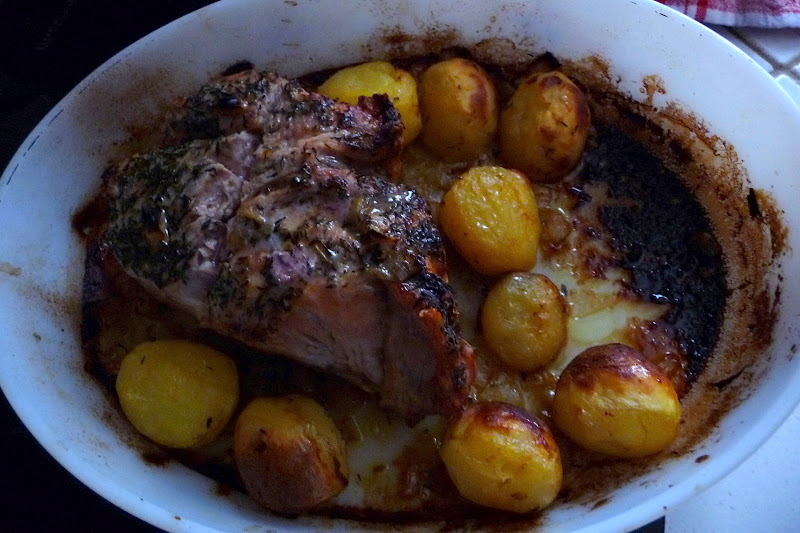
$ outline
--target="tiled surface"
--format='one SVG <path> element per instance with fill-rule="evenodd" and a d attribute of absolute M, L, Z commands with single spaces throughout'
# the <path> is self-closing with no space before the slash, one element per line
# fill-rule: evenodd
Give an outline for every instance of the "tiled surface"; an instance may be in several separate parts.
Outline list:
<path fill-rule="evenodd" d="M 771 61 L 780 65 L 788 65 L 797 60 L 800 55 L 800 49 L 798 46 L 798 40 L 800 40 L 800 29 L 774 29 L 751 28 L 735 30 L 739 37 L 746 42 L 753 48 Z"/>
<path fill-rule="evenodd" d="M 710 26 L 709 27 L 722 36 L 737 46 L 755 61 L 762 68 L 771 73 L 773 70 L 773 64 L 767 59 L 745 43 L 735 32 L 728 28 L 720 26 Z"/>
<path fill-rule="evenodd" d="M 749 532 L 792 533 L 800 531 L 800 410 L 799 407 L 761 449 L 720 482 L 687 502 L 666 512 L 666 533 L 728 533 Z M 800 107 L 800 30 L 727 29 L 713 26 L 713 29 L 738 46 L 775 77 L 780 85 Z"/>
<path fill-rule="evenodd" d="M 772 74 L 781 85 L 800 106 L 800 59 L 800 29 L 727 28 L 711 25 L 712 29 L 736 45 L 755 61 L 760 66 Z"/>

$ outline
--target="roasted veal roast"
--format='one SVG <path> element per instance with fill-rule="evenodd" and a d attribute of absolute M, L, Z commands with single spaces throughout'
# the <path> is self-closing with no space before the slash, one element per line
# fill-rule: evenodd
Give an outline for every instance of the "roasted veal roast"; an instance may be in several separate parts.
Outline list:
<path fill-rule="evenodd" d="M 195 316 L 203 326 L 271 354 L 278 354 L 339 375 L 368 391 L 379 394 L 382 404 L 408 419 L 458 408 L 466 397 L 474 375 L 473 350 L 459 335 L 458 314 L 446 277 L 442 241 L 423 198 L 390 178 L 397 168 L 403 126 L 388 97 L 376 95 L 351 106 L 305 90 L 297 82 L 249 69 L 213 80 L 171 114 L 163 148 L 132 157 L 108 170 L 104 178 L 109 210 L 104 242 L 124 270 L 160 299 Z"/>

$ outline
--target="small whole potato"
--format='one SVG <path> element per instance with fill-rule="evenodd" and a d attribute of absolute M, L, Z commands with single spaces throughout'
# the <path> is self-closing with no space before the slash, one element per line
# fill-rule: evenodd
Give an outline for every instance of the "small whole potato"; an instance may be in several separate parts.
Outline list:
<path fill-rule="evenodd" d="M 568 307 L 566 301 L 554 283 L 544 275 L 528 273 L 514 273 L 505 277 L 491 289 L 482 307 L 481 321 L 484 337 L 491 351 L 501 360 L 517 370 L 526 371 L 536 370 L 552 361 L 558 354 L 566 342 L 567 332 Z"/>
<path fill-rule="evenodd" d="M 483 274 L 492 275 L 515 271 L 526 271 L 536 265 L 540 228 L 537 205 L 533 190 L 527 179 L 518 172 L 500 167 L 483 166 L 472 168 L 453 184 L 443 198 L 439 212 L 440 222 L 447 236 L 464 259 L 477 271 Z"/>
<path fill-rule="evenodd" d="M 239 393 L 239 380 L 236 364 L 227 356 L 204 345 L 182 340 L 159 340 L 138 345 L 123 359 L 116 381 L 116 389 L 123 412 L 139 432 L 157 443 L 174 448 L 187 448 L 200 446 L 213 440 L 228 423 L 238 403 Z"/>
<path fill-rule="evenodd" d="M 475 159 L 489 149 L 497 130 L 498 112 L 497 92 L 487 73 L 477 64 L 466 59 L 454 58 L 433 64 L 421 75 L 419 87 L 420 108 L 423 122 L 422 141 L 429 150 L 445 161 L 461 161 Z"/>
<path fill-rule="evenodd" d="M 590 112 L 585 95 L 569 78 L 558 71 L 530 75 L 518 86 L 501 115 L 499 130 L 501 155 L 506 164 L 525 173 L 531 181 L 547 183 L 558 181 L 576 167 L 584 152 L 590 125 Z"/>
<path fill-rule="evenodd" d="M 259 504 L 275 512 L 292 515 L 307 511 L 341 492 L 348 485 L 348 471 L 344 441 L 339 431 L 323 408 L 312 399 L 297 394 L 284 397 L 264 397 L 253 400 L 241 413 L 235 425 L 233 447 L 235 463 L 241 479 L 248 493 Z"/>
<path fill-rule="evenodd" d="M 676 439 L 681 417 L 681 408 L 675 391 L 670 381 L 661 370 L 634 349 L 622 344 L 610 344 L 590 348 L 578 355 L 564 370 L 557 383 L 554 400 L 554 420 L 560 430 L 585 449 L 620 457 L 633 458 L 651 455 L 667 448 Z"/>
<path fill-rule="evenodd" d="M 357 104 L 360 96 L 372 96 L 376 94 L 386 94 L 392 101 L 400 116 L 404 126 L 403 139 L 403 144 L 408 145 L 418 136 L 422 128 L 422 121 L 419 106 L 416 79 L 408 72 L 394 67 L 391 63 L 383 61 L 374 61 L 342 69 L 333 74 L 318 89 L 319 93 L 330 98 L 336 99 L 353 105 Z"/>
<path fill-rule="evenodd" d="M 508 404 L 498 402 L 476 403 L 464 411 L 449 429 L 440 449 L 440 455 L 452 480 L 462 496 L 480 505 L 518 513 L 525 513 L 548 506 L 556 497 L 562 485 L 562 467 L 559 449 L 552 433 L 543 421 L 519 408 Z"/>

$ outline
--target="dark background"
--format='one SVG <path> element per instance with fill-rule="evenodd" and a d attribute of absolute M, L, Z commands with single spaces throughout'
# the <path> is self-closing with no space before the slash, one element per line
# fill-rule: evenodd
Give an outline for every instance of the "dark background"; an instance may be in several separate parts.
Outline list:
<path fill-rule="evenodd" d="M 161 0 L 157 2 L 122 0 L 54 0 L 43 2 L 28 0 L 0 0 L 0 169 L 5 169 L 8 162 L 27 135 L 47 112 L 87 75 L 120 50 L 159 27 L 211 2 L 207 1 Z M 0 457 L 6 480 L 0 507 L 0 530 L 8 532 L 37 531 L 136 532 L 159 531 L 107 502 L 76 480 L 48 455 L 20 422 L 3 395 L 0 399 Z"/>
<path fill-rule="evenodd" d="M 24 139 L 40 120 L 67 92 L 107 59 L 141 37 L 163 25 L 211 2 L 206 1 L 164 0 L 157 2 L 121 0 L 106 1 L 88 0 L 61 0 L 45 2 L 0 0 L 0 135 L 0 170 L 4 168 Z M 0 529 L 7 532 L 49 530 L 94 531 L 155 531 L 152 527 L 113 506 L 78 482 L 46 453 L 20 422 L 3 395 L 0 395 L 0 463 L 6 477 Z M 639 531 L 645 533 L 663 532 L 663 519 Z"/>

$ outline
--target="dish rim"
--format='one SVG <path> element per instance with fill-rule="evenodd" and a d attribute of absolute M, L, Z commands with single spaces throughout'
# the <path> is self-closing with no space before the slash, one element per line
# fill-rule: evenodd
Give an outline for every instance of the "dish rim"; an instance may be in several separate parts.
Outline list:
<path fill-rule="evenodd" d="M 729 451 L 724 456 L 697 466 L 697 471 L 686 477 L 682 483 L 671 488 L 626 512 L 631 518 L 627 523 L 637 526 L 645 524 L 662 514 L 653 514 L 653 509 L 668 508 L 711 485 L 744 461 L 772 435 L 800 402 L 800 391 L 785 389 L 779 394 L 780 405 L 765 412 L 736 445 L 737 454 Z M 0 386 L 12 407 L 37 440 L 56 460 L 85 485 L 115 505 L 159 527 L 172 530 L 176 525 L 173 515 L 159 517 L 165 510 L 152 502 L 143 500 L 120 484 L 86 470 L 80 456 L 58 446 L 49 436 L 49 432 L 43 419 L 30 412 L 22 402 L 19 391 L 0 374 Z M 149 43 L 160 38 L 199 14 L 210 15 L 228 2 L 220 2 L 201 8 L 167 24 L 129 45 L 96 68 L 51 109 L 26 138 L 11 159 L 0 180 L 0 209 L 6 198 L 7 186 L 32 144 L 49 126 L 65 107 L 89 86 L 100 80 L 105 73 Z M 684 18 L 684 24 L 695 25 L 736 51 L 737 56 L 751 62 L 756 79 L 769 80 L 766 84 L 778 99 L 783 101 L 783 107 L 791 106 L 795 111 L 795 121 L 800 123 L 796 106 L 771 77 L 742 52 L 726 41 L 698 23 L 653 1 L 647 0 L 645 4 L 672 17 Z M 252 0 L 238 0 L 230 3 L 235 5 L 256 4 Z M 592 526 L 593 531 L 601 530 L 603 524 L 613 522 L 613 518 Z M 189 528 L 189 523 L 182 523 L 179 529 Z M 202 524 L 194 524 L 190 527 L 205 528 Z M 697 483 L 703 473 L 704 483 Z"/>

